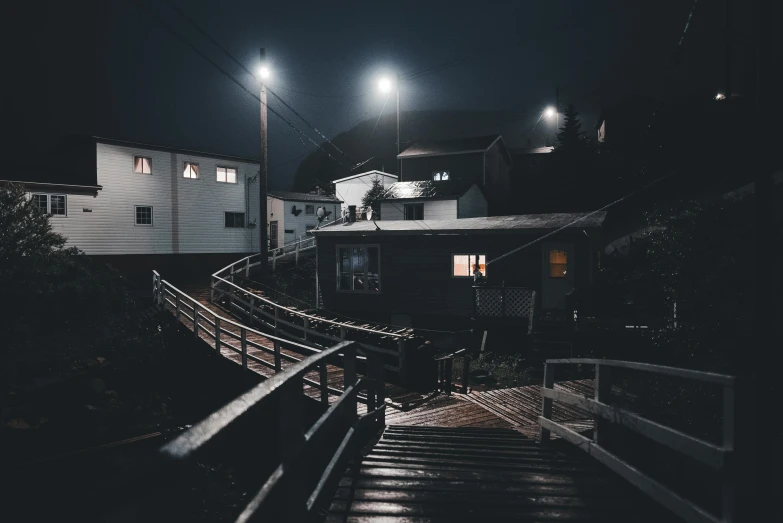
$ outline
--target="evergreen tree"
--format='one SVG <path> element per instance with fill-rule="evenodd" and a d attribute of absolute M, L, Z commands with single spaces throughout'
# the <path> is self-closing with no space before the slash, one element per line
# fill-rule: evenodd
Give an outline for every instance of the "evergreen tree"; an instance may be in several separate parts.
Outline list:
<path fill-rule="evenodd" d="M 557 141 L 557 149 L 564 152 L 573 152 L 583 149 L 585 144 L 584 137 L 584 133 L 581 129 L 581 123 L 578 117 L 579 114 L 573 105 L 569 103 L 564 114 L 565 117 L 563 126 L 558 131 L 556 135 Z"/>
<path fill-rule="evenodd" d="M 362 199 L 362 204 L 365 208 L 372 207 L 374 215 L 378 218 L 380 218 L 380 200 L 383 196 L 385 192 L 385 189 L 379 176 L 377 176 L 372 179 L 372 184 Z"/>

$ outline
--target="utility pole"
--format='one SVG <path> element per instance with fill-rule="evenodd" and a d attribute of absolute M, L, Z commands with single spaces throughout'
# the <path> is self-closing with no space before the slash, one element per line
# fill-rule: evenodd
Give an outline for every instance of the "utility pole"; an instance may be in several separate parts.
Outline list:
<path fill-rule="evenodd" d="M 555 106 L 556 118 L 555 139 L 555 142 L 557 138 L 557 134 L 559 131 L 559 114 L 560 110 L 559 101 L 559 87 L 557 87 L 556 90 L 556 102 Z"/>
<path fill-rule="evenodd" d="M 732 5 L 732 0 L 725 0 L 725 81 L 725 94 L 726 100 L 731 100 L 732 87 L 731 83 L 732 77 L 732 71 L 731 67 L 732 57 L 732 40 L 731 19 L 732 13 L 731 9 Z"/>
<path fill-rule="evenodd" d="M 399 156 L 400 152 L 401 143 L 400 138 L 400 84 L 401 78 L 400 74 L 397 74 L 396 89 L 396 102 L 397 124 L 397 156 Z M 401 161 L 397 157 L 398 177 L 399 181 L 403 181 L 401 173 Z"/>
<path fill-rule="evenodd" d="M 263 78 L 262 76 L 260 88 L 260 137 L 261 141 L 260 148 L 259 177 L 258 175 L 259 189 L 259 223 L 260 243 L 259 252 L 261 260 L 260 266 L 265 273 L 267 269 L 268 248 L 267 227 L 267 157 L 268 135 L 267 100 L 267 93 Z M 261 67 L 265 66 L 266 62 L 265 48 L 260 48 Z"/>

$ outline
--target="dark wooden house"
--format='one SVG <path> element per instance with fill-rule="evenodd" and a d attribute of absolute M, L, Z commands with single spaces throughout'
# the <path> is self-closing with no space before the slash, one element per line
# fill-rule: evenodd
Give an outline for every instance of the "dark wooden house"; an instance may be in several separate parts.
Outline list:
<path fill-rule="evenodd" d="M 454 139 L 432 140 L 423 140 L 415 142 L 398 156 L 400 163 L 400 182 L 423 181 L 447 181 L 453 185 L 456 191 L 463 193 L 476 183 L 487 199 L 489 215 L 495 216 L 506 214 L 509 203 L 509 195 L 511 187 L 510 174 L 512 159 L 500 135 L 485 136 Z"/>
<path fill-rule="evenodd" d="M 606 213 L 580 214 L 559 214 L 469 218 L 449 220 L 356 222 L 314 231 L 317 245 L 317 281 L 320 307 L 346 315 L 401 325 L 424 326 L 435 325 L 465 328 L 466 319 L 489 317 L 499 320 L 526 321 L 532 316 L 524 302 L 533 298 L 537 312 L 550 310 L 570 314 L 571 299 L 576 295 L 587 306 L 602 243 L 601 228 Z M 479 286 L 474 286 L 473 270 L 477 264 L 484 277 Z M 543 236 L 561 228 L 558 232 L 538 241 Z"/>

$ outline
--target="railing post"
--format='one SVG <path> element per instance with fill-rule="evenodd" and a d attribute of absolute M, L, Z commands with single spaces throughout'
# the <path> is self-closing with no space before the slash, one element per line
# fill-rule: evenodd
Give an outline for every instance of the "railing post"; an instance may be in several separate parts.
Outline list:
<path fill-rule="evenodd" d="M 368 413 L 372 410 L 379 409 L 385 404 L 385 394 L 384 363 L 380 354 L 369 353 L 367 361 L 368 369 L 368 376 L 371 380 L 372 389 L 368 390 Z M 385 426 L 385 415 L 383 410 L 380 410 L 375 421 L 380 427 Z M 370 408 L 370 398 L 373 397 L 373 409 Z"/>
<path fill-rule="evenodd" d="M 320 395 L 321 401 L 323 404 L 328 406 L 329 402 L 328 379 L 327 363 L 324 361 L 319 368 L 319 375 Z"/>
<path fill-rule="evenodd" d="M 161 307 L 165 307 L 165 288 L 162 281 L 160 274 L 158 274 L 158 305 Z"/>
<path fill-rule="evenodd" d="M 197 339 L 199 338 L 198 330 L 199 326 L 198 320 L 199 314 L 198 308 L 199 306 L 198 302 L 194 301 L 193 312 L 193 324 L 194 338 Z"/>
<path fill-rule="evenodd" d="M 210 302 L 214 304 L 215 298 L 215 290 L 216 280 L 214 276 L 210 276 Z"/>
<path fill-rule="evenodd" d="M 726 459 L 721 471 L 722 507 L 722 521 L 726 523 L 732 523 L 735 519 L 735 476 L 739 472 L 735 466 L 736 460 L 734 454 L 735 432 L 736 423 L 735 402 L 735 392 L 734 385 L 725 385 L 723 388 L 723 425 L 722 432 L 723 448 L 726 453 Z"/>
<path fill-rule="evenodd" d="M 611 389 L 611 368 L 605 365 L 595 364 L 595 389 L 594 400 L 604 404 L 609 404 Z M 601 417 L 596 415 L 594 418 L 594 424 L 593 441 L 598 445 L 604 445 L 606 441 L 606 435 L 605 433 L 608 428 L 609 422 Z"/>
<path fill-rule="evenodd" d="M 255 316 L 255 299 L 254 295 L 250 294 L 249 297 L 249 320 L 251 327 L 252 325 L 252 321 L 254 320 Z"/>
<path fill-rule="evenodd" d="M 279 336 L 278 327 L 279 311 L 279 307 L 276 305 L 274 305 L 274 332 L 275 336 Z"/>
<path fill-rule="evenodd" d="M 276 268 L 277 249 L 276 249 L 272 251 L 272 269 L 274 273 Z"/>
<path fill-rule="evenodd" d="M 306 520 L 307 487 L 309 483 L 306 479 L 307 468 L 299 460 L 305 442 L 303 420 L 303 385 L 301 376 L 296 376 L 284 383 L 279 390 L 278 413 L 279 438 L 278 443 L 280 451 L 281 462 L 286 473 L 283 479 L 281 505 L 284 516 L 284 521 L 293 523 Z"/>
<path fill-rule="evenodd" d="M 445 391 L 447 395 L 451 395 L 452 376 L 453 370 L 453 357 L 445 360 Z"/>
<path fill-rule="evenodd" d="M 214 317 L 215 329 L 215 350 L 218 355 L 222 354 L 221 353 L 220 343 L 220 334 L 221 330 L 220 325 L 220 318 L 216 316 Z"/>
<path fill-rule="evenodd" d="M 241 359 L 243 370 L 247 370 L 247 342 L 246 335 L 247 337 L 247 332 L 245 328 L 241 328 L 241 334 L 240 339 L 242 355 L 241 353 Z"/>
<path fill-rule="evenodd" d="M 351 344 L 345 347 L 343 364 L 344 374 L 344 390 L 357 383 L 356 362 L 356 344 Z M 356 396 L 353 396 L 354 400 L 350 400 L 350 404 L 346 408 L 346 414 L 348 421 L 352 422 L 356 417 L 357 411 Z"/>
<path fill-rule="evenodd" d="M 345 326 L 341 325 L 340 328 L 340 338 L 344 341 L 348 340 L 347 339 L 347 335 Z"/>
<path fill-rule="evenodd" d="M 274 359 L 275 371 L 276 373 L 281 371 L 281 352 L 280 343 L 278 340 L 274 340 Z"/>
<path fill-rule="evenodd" d="M 178 292 L 175 298 L 175 321 L 177 325 L 180 321 L 180 296 Z"/>
<path fill-rule="evenodd" d="M 401 337 L 398 341 L 398 357 L 399 373 L 400 379 L 403 384 L 407 384 L 407 369 L 406 346 L 405 338 Z"/>
<path fill-rule="evenodd" d="M 304 319 L 303 317 L 303 337 L 302 335 L 303 340 L 307 340 L 308 338 L 308 334 L 307 329 L 309 329 L 309 319 L 305 317 Z"/>
<path fill-rule="evenodd" d="M 250 258 L 249 256 L 245 261 L 246 261 L 245 266 L 245 278 L 249 278 L 250 260 L 249 262 Z"/>
<path fill-rule="evenodd" d="M 554 389 L 554 365 L 545 362 L 543 382 L 543 388 Z M 551 398 L 543 397 L 542 408 L 542 417 L 545 419 L 551 419 L 552 413 L 553 400 Z M 545 443 L 549 441 L 550 437 L 550 431 L 542 426 L 540 428 L 540 437 L 539 439 L 541 443 Z"/>
<path fill-rule="evenodd" d="M 470 368 L 471 356 L 466 353 L 463 357 L 463 365 L 462 388 L 462 393 L 467 395 L 468 389 Z"/>
<path fill-rule="evenodd" d="M 295 265 L 299 266 L 298 265 L 299 255 L 300 244 L 301 243 L 297 242 L 295 248 Z"/>

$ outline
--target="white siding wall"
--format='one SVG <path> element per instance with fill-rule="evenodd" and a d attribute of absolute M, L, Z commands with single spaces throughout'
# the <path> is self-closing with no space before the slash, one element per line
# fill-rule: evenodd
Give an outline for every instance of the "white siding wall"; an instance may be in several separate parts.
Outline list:
<path fill-rule="evenodd" d="M 484 217 L 488 216 L 488 205 L 485 197 L 477 185 L 473 185 L 463 196 L 459 198 L 458 211 L 458 218 Z"/>
<path fill-rule="evenodd" d="M 398 201 L 393 202 L 382 202 L 381 207 L 381 212 L 382 220 L 400 220 L 404 219 L 404 203 L 424 203 L 424 220 L 454 219 L 457 218 L 457 199 L 453 200 L 435 200 L 431 201 L 423 200 L 410 200 L 403 203 Z"/>
<path fill-rule="evenodd" d="M 346 208 L 350 205 L 356 205 L 358 210 L 362 205 L 361 201 L 363 197 L 372 185 L 372 180 L 375 176 L 379 177 L 384 187 L 388 187 L 397 181 L 396 177 L 386 176 L 370 172 L 363 176 L 344 181 L 344 182 L 335 183 L 335 194 L 337 198 L 343 200 L 342 208 Z"/>
<path fill-rule="evenodd" d="M 246 196 L 247 178 L 254 176 L 259 168 L 255 164 L 132 147 L 98 143 L 97 148 L 97 184 L 104 186 L 97 196 L 68 195 L 68 217 L 52 219 L 56 230 L 68 237 L 68 246 L 75 246 L 94 255 L 204 253 L 242 253 L 257 250 L 259 241 L 257 228 L 224 228 L 224 211 L 246 212 L 246 223 L 258 220 L 258 184 L 251 184 L 251 211 L 248 216 Z M 135 205 L 153 206 L 153 226 L 135 226 Z M 237 168 L 237 184 L 218 183 L 216 179 L 216 165 Z M 152 175 L 134 173 L 133 156 L 152 157 Z M 187 179 L 182 176 L 185 160 L 199 163 L 199 179 Z M 90 208 L 93 212 L 84 212 L 82 208 Z"/>
<path fill-rule="evenodd" d="M 319 224 L 316 214 L 306 215 L 306 205 L 312 205 L 316 210 L 320 205 L 333 212 L 332 213 L 323 223 L 328 223 L 326 220 L 331 221 L 340 217 L 340 204 L 336 203 L 283 200 L 270 196 L 268 206 L 269 212 L 274 214 L 269 216 L 269 221 L 278 220 L 278 246 L 284 245 L 285 233 L 285 229 L 294 230 L 297 238 L 304 234 L 308 225 L 315 227 Z M 292 212 L 293 206 L 302 211 L 297 217 Z"/>

